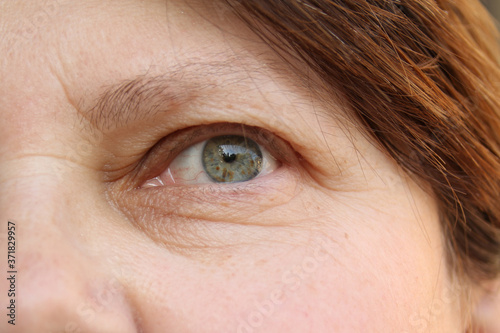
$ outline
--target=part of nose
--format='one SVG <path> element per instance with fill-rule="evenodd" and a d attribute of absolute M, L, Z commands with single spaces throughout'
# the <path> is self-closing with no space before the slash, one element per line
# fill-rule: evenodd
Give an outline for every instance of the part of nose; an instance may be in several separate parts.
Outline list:
<path fill-rule="evenodd" d="M 84 219 L 92 219 L 93 207 L 85 207 L 85 200 L 79 200 L 78 191 L 70 193 L 58 177 L 48 174 L 40 174 L 29 177 L 5 178 L 0 182 L 0 221 L 2 262 L 0 266 L 4 274 L 11 271 L 6 278 L 0 279 L 1 302 L 3 311 L 12 316 L 3 319 L 0 324 L 0 332 L 81 333 L 93 332 L 119 333 L 137 332 L 136 322 L 126 296 L 126 290 L 122 283 L 123 279 L 100 262 L 105 262 L 105 248 L 95 248 L 95 244 L 88 239 L 92 237 L 85 223 L 96 223 Z M 7 249 L 12 258 L 11 266 L 7 266 Z M 14 293 L 6 293 L 10 288 Z M 12 309 L 5 309 L 7 304 Z"/>

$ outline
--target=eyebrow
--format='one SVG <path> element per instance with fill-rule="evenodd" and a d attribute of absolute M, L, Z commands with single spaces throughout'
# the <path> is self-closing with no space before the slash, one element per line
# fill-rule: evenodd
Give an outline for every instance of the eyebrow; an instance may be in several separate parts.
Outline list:
<path fill-rule="evenodd" d="M 171 109 L 176 108 L 198 97 L 202 91 L 209 89 L 220 88 L 237 80 L 242 80 L 235 74 L 243 69 L 235 69 L 235 65 L 229 60 L 201 63 L 193 63 L 169 68 L 168 73 L 158 75 L 144 74 L 106 87 L 89 109 L 79 111 L 80 121 L 86 121 L 94 128 L 104 132 L 108 132 L 118 128 L 126 127 L 130 123 L 152 118 Z M 216 76 L 217 81 L 208 79 Z"/>
<path fill-rule="evenodd" d="M 126 127 L 129 123 L 153 117 L 162 112 L 182 103 L 187 98 L 187 90 L 181 88 L 176 80 L 170 79 L 164 75 L 158 76 L 139 76 L 135 78 L 123 81 L 106 88 L 102 94 L 98 97 L 96 103 L 89 109 L 79 113 L 81 117 L 89 122 L 92 127 L 104 132 L 110 131 L 117 128 Z"/>

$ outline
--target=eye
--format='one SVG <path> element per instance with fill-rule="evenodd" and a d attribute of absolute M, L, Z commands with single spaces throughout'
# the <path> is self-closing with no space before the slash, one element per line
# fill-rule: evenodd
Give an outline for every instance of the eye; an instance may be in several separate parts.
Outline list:
<path fill-rule="evenodd" d="M 215 183 L 228 183 L 245 182 L 272 172 L 279 167 L 280 163 L 262 146 L 247 136 L 241 135 L 220 135 L 193 145 L 182 151 L 176 156 L 161 175 L 146 182 L 142 187 L 164 186 L 170 184 L 192 184 Z"/>

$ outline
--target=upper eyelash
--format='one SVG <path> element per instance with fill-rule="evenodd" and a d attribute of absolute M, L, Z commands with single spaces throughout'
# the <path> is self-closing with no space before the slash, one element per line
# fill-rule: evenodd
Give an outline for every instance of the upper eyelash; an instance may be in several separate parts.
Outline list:
<path fill-rule="evenodd" d="M 235 123 L 213 123 L 215 124 L 200 125 L 179 130 L 168 135 L 157 142 L 145 155 L 138 164 L 134 171 L 130 181 L 137 188 L 144 182 L 159 176 L 178 155 L 184 150 L 197 143 L 215 136 L 229 134 L 242 135 L 246 136 L 265 147 L 273 156 L 281 162 L 288 162 L 291 157 L 289 156 L 292 149 L 280 138 L 271 132 L 262 128 Z M 179 146 L 179 141 L 188 142 Z"/>

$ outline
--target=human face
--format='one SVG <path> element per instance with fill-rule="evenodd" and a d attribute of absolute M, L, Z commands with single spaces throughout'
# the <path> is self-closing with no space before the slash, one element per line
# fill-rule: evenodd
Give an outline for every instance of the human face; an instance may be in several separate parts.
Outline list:
<path fill-rule="evenodd" d="M 1 332 L 459 332 L 462 328 L 457 289 L 446 268 L 443 242 L 435 199 L 400 170 L 350 119 L 340 93 L 326 103 L 308 83 L 316 80 L 300 78 L 282 59 L 222 6 L 207 2 L 115 0 L 103 1 L 1 1 L 0 6 L 1 35 L 0 44 L 0 222 L 2 226 L 2 252 L 7 248 L 7 222 L 16 223 L 16 267 L 17 271 L 16 326 L 11 326 L 2 314 Z M 259 144 L 270 166 L 255 178 L 239 183 L 196 182 L 181 172 L 204 173 L 182 153 L 192 146 L 223 134 L 245 136 Z M 4 312 L 10 282 L 1 278 L 2 307 Z M 182 167 L 167 172 L 176 160 Z"/>

